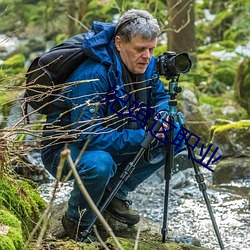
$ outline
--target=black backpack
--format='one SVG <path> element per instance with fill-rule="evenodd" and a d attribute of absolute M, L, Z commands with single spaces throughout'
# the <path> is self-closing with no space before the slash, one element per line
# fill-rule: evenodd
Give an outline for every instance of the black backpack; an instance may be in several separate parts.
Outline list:
<path fill-rule="evenodd" d="M 26 76 L 26 87 L 24 95 L 25 105 L 25 112 L 27 115 L 28 105 L 30 105 L 33 109 L 42 114 L 47 114 L 51 109 L 51 105 L 58 95 L 59 90 L 64 86 L 66 80 L 71 74 L 86 58 L 82 44 L 84 39 L 84 34 L 80 34 L 72 37 L 67 40 L 61 44 L 53 48 L 41 56 L 36 58 L 31 64 L 27 71 Z"/>

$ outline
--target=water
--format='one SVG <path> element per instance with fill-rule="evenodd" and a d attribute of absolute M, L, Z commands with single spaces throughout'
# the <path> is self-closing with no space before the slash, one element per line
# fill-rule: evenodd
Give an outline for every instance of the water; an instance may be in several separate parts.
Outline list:
<path fill-rule="evenodd" d="M 198 189 L 194 176 L 194 170 L 190 168 L 174 174 L 170 182 L 170 188 L 168 210 L 168 226 L 170 233 L 179 236 L 189 236 L 197 238 L 201 241 L 202 246 L 216 250 L 220 249 L 205 203 L 202 193 Z M 246 250 L 250 249 L 250 206 L 249 202 L 250 180 L 233 182 L 226 184 L 216 186 L 212 186 L 212 173 L 204 168 L 202 170 L 208 190 L 207 191 L 216 221 L 226 250 Z M 159 227 L 159 232 L 162 225 L 162 220 L 164 209 L 165 182 L 159 172 L 138 187 L 137 191 L 130 194 L 130 197 L 133 201 L 133 208 L 139 211 L 140 215 L 150 220 Z M 72 188 L 72 181 L 60 187 L 55 202 L 58 203 L 68 199 Z M 54 183 L 42 184 L 39 189 L 45 200 L 49 201 Z"/>
<path fill-rule="evenodd" d="M 203 246 L 218 250 L 220 249 L 202 193 L 200 192 L 194 179 L 194 174 L 192 169 L 187 169 L 178 173 L 173 176 L 173 185 L 170 181 L 171 188 L 168 209 L 169 209 L 168 224 L 169 228 L 176 234 L 195 237 L 200 240 Z M 225 186 L 209 187 L 212 183 L 212 172 L 208 171 L 204 169 L 204 175 L 208 189 L 207 191 L 216 221 L 218 225 L 222 240 L 227 250 L 245 250 L 250 249 L 250 210 L 249 197 L 240 195 L 241 191 L 237 189 L 237 192 L 233 191 L 234 187 L 243 188 L 247 187 L 250 193 L 250 181 L 240 182 L 233 182 L 226 188 Z M 154 185 L 153 180 L 149 181 L 150 188 L 149 192 L 142 186 L 140 194 L 150 194 L 150 199 L 144 201 L 138 208 L 143 207 L 147 208 L 142 212 L 143 216 L 147 217 L 162 228 L 162 219 L 164 211 L 164 193 L 165 181 L 158 185 Z M 183 186 L 176 189 L 174 188 L 176 183 Z M 177 182 L 182 179 L 181 184 Z"/>

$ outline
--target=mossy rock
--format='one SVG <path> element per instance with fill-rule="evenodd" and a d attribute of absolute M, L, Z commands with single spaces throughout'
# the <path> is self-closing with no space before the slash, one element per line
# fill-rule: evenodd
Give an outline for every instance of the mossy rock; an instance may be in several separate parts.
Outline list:
<path fill-rule="evenodd" d="M 151 249 L 158 250 L 208 250 L 208 248 L 194 246 L 192 245 L 181 243 L 169 242 L 163 243 L 159 240 L 160 241 L 153 240 L 149 240 L 145 239 L 138 242 L 138 250 L 153 250 Z M 135 241 L 134 239 L 130 239 L 118 238 L 120 243 L 122 246 L 124 250 L 132 250 L 134 249 Z M 106 243 L 110 243 L 114 246 L 113 239 L 109 238 Z"/>
<path fill-rule="evenodd" d="M 250 158 L 243 157 L 241 158 L 234 158 L 230 157 L 220 161 L 219 162 L 214 170 L 213 179 L 213 183 L 216 184 L 227 183 L 234 180 L 246 179 L 250 179 Z"/>
<path fill-rule="evenodd" d="M 12 214 L 8 211 L 3 209 L 0 209 L 0 249 L 9 250 L 17 250 L 21 249 L 24 243 L 24 240 L 22 234 L 21 224 L 17 217 Z"/>
<path fill-rule="evenodd" d="M 41 215 L 41 211 L 45 210 L 46 206 L 46 202 L 41 198 L 37 191 L 28 181 L 24 180 L 17 180 L 9 176 L 2 174 L 0 180 L 0 207 L 4 207 L 18 218 L 21 222 L 22 229 L 24 238 L 27 238 L 29 234 L 33 229 L 35 225 L 39 219 Z"/>
<path fill-rule="evenodd" d="M 208 248 L 201 247 L 200 241 L 196 238 L 187 236 L 177 235 L 173 232 L 169 232 L 170 236 L 167 239 L 167 243 L 162 243 L 161 229 L 155 225 L 145 218 L 141 218 L 141 222 L 133 226 L 129 226 L 118 221 L 105 213 L 105 218 L 114 233 L 118 239 L 124 250 L 134 250 L 135 240 L 140 227 L 140 232 L 138 248 L 140 250 L 165 250 L 163 249 L 170 250 L 205 250 Z M 65 250 L 72 249 L 82 249 L 91 250 L 104 249 L 100 242 L 96 242 L 89 244 L 75 242 L 72 240 L 68 240 L 68 238 L 61 239 L 57 239 L 57 235 L 61 235 L 64 230 L 61 221 L 61 219 L 67 208 L 67 201 L 62 203 L 54 205 L 51 214 L 51 220 L 47 232 L 46 238 L 44 239 L 42 244 L 47 247 L 52 246 L 56 249 Z M 116 249 L 113 241 L 106 232 L 103 227 L 99 225 L 97 229 L 102 238 L 108 246 L 110 250 Z"/>
<path fill-rule="evenodd" d="M 215 147 L 219 147 L 220 152 L 223 157 L 238 156 L 249 156 L 250 140 L 250 120 L 241 120 L 243 121 L 234 122 L 224 125 L 216 125 L 211 128 L 212 133 L 211 134 L 212 138 L 211 140 Z"/>

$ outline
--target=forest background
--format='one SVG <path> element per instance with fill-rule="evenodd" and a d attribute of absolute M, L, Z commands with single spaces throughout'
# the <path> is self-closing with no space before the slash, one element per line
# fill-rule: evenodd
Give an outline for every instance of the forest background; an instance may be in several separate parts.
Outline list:
<path fill-rule="evenodd" d="M 236 120 L 249 118 L 250 112 L 250 105 L 248 99 L 250 89 L 249 70 L 250 4 L 247 0 L 236 1 L 232 0 L 224 1 L 217 0 L 191 1 L 161 1 L 157 0 L 128 2 L 108 0 L 102 1 L 87 1 L 47 0 L 43 1 L 21 0 L 0 0 L 1 23 L 0 32 L 5 37 L 0 42 L 0 58 L 1 62 L 0 81 L 1 88 L 0 95 L 0 104 L 4 104 L 12 98 L 17 95 L 18 86 L 22 86 L 25 81 L 25 73 L 30 62 L 38 55 L 73 35 L 86 32 L 91 26 L 93 20 L 115 22 L 120 14 L 131 8 L 145 9 L 152 13 L 159 21 L 162 32 L 159 38 L 159 42 L 155 52 L 156 57 L 166 51 L 188 52 L 192 59 L 193 65 L 189 74 L 181 77 L 180 82 L 188 82 L 189 88 L 197 92 L 200 104 L 213 105 L 213 110 L 211 120 L 225 116 L 219 111 L 222 106 L 232 105 L 236 107 L 235 112 L 227 113 L 229 119 Z M 18 45 L 11 51 L 6 48 L 8 41 L 14 40 L 19 39 Z M 9 106 L 2 107 L 3 118 L 1 128 L 5 125 L 4 120 L 10 111 Z M 6 92 L 5 85 L 10 91 Z"/>

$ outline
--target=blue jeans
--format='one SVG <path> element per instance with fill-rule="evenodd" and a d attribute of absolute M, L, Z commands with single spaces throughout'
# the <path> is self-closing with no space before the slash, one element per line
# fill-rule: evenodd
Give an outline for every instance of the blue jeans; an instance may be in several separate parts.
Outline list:
<path fill-rule="evenodd" d="M 92 151 L 85 151 L 82 155 L 77 165 L 77 171 L 86 189 L 96 205 L 99 204 L 106 189 L 111 191 L 120 180 L 120 176 L 127 164 L 132 161 L 135 155 L 118 156 L 112 155 L 107 152 L 99 150 L 94 150 Z M 125 200 L 129 192 L 133 191 L 139 185 L 165 164 L 166 152 L 166 146 L 156 140 L 152 145 L 154 145 L 151 151 L 151 161 L 145 161 L 144 157 L 141 157 L 134 170 L 126 182 L 124 182 L 115 197 Z M 94 217 L 94 214 L 83 196 L 75 180 L 71 196 L 68 202 L 68 216 L 77 222 L 80 217 L 80 212 L 86 209 L 82 218 L 81 219 L 81 226 L 88 226 L 92 221 Z M 53 150 L 53 148 L 49 148 L 42 151 L 42 158 L 46 169 L 55 177 L 60 157 L 60 153 L 62 149 Z M 75 144 L 71 144 L 67 147 L 71 150 L 71 156 L 74 162 L 80 153 L 81 150 Z M 63 175 L 66 175 L 70 169 L 68 163 L 65 163 L 63 171 Z"/>

